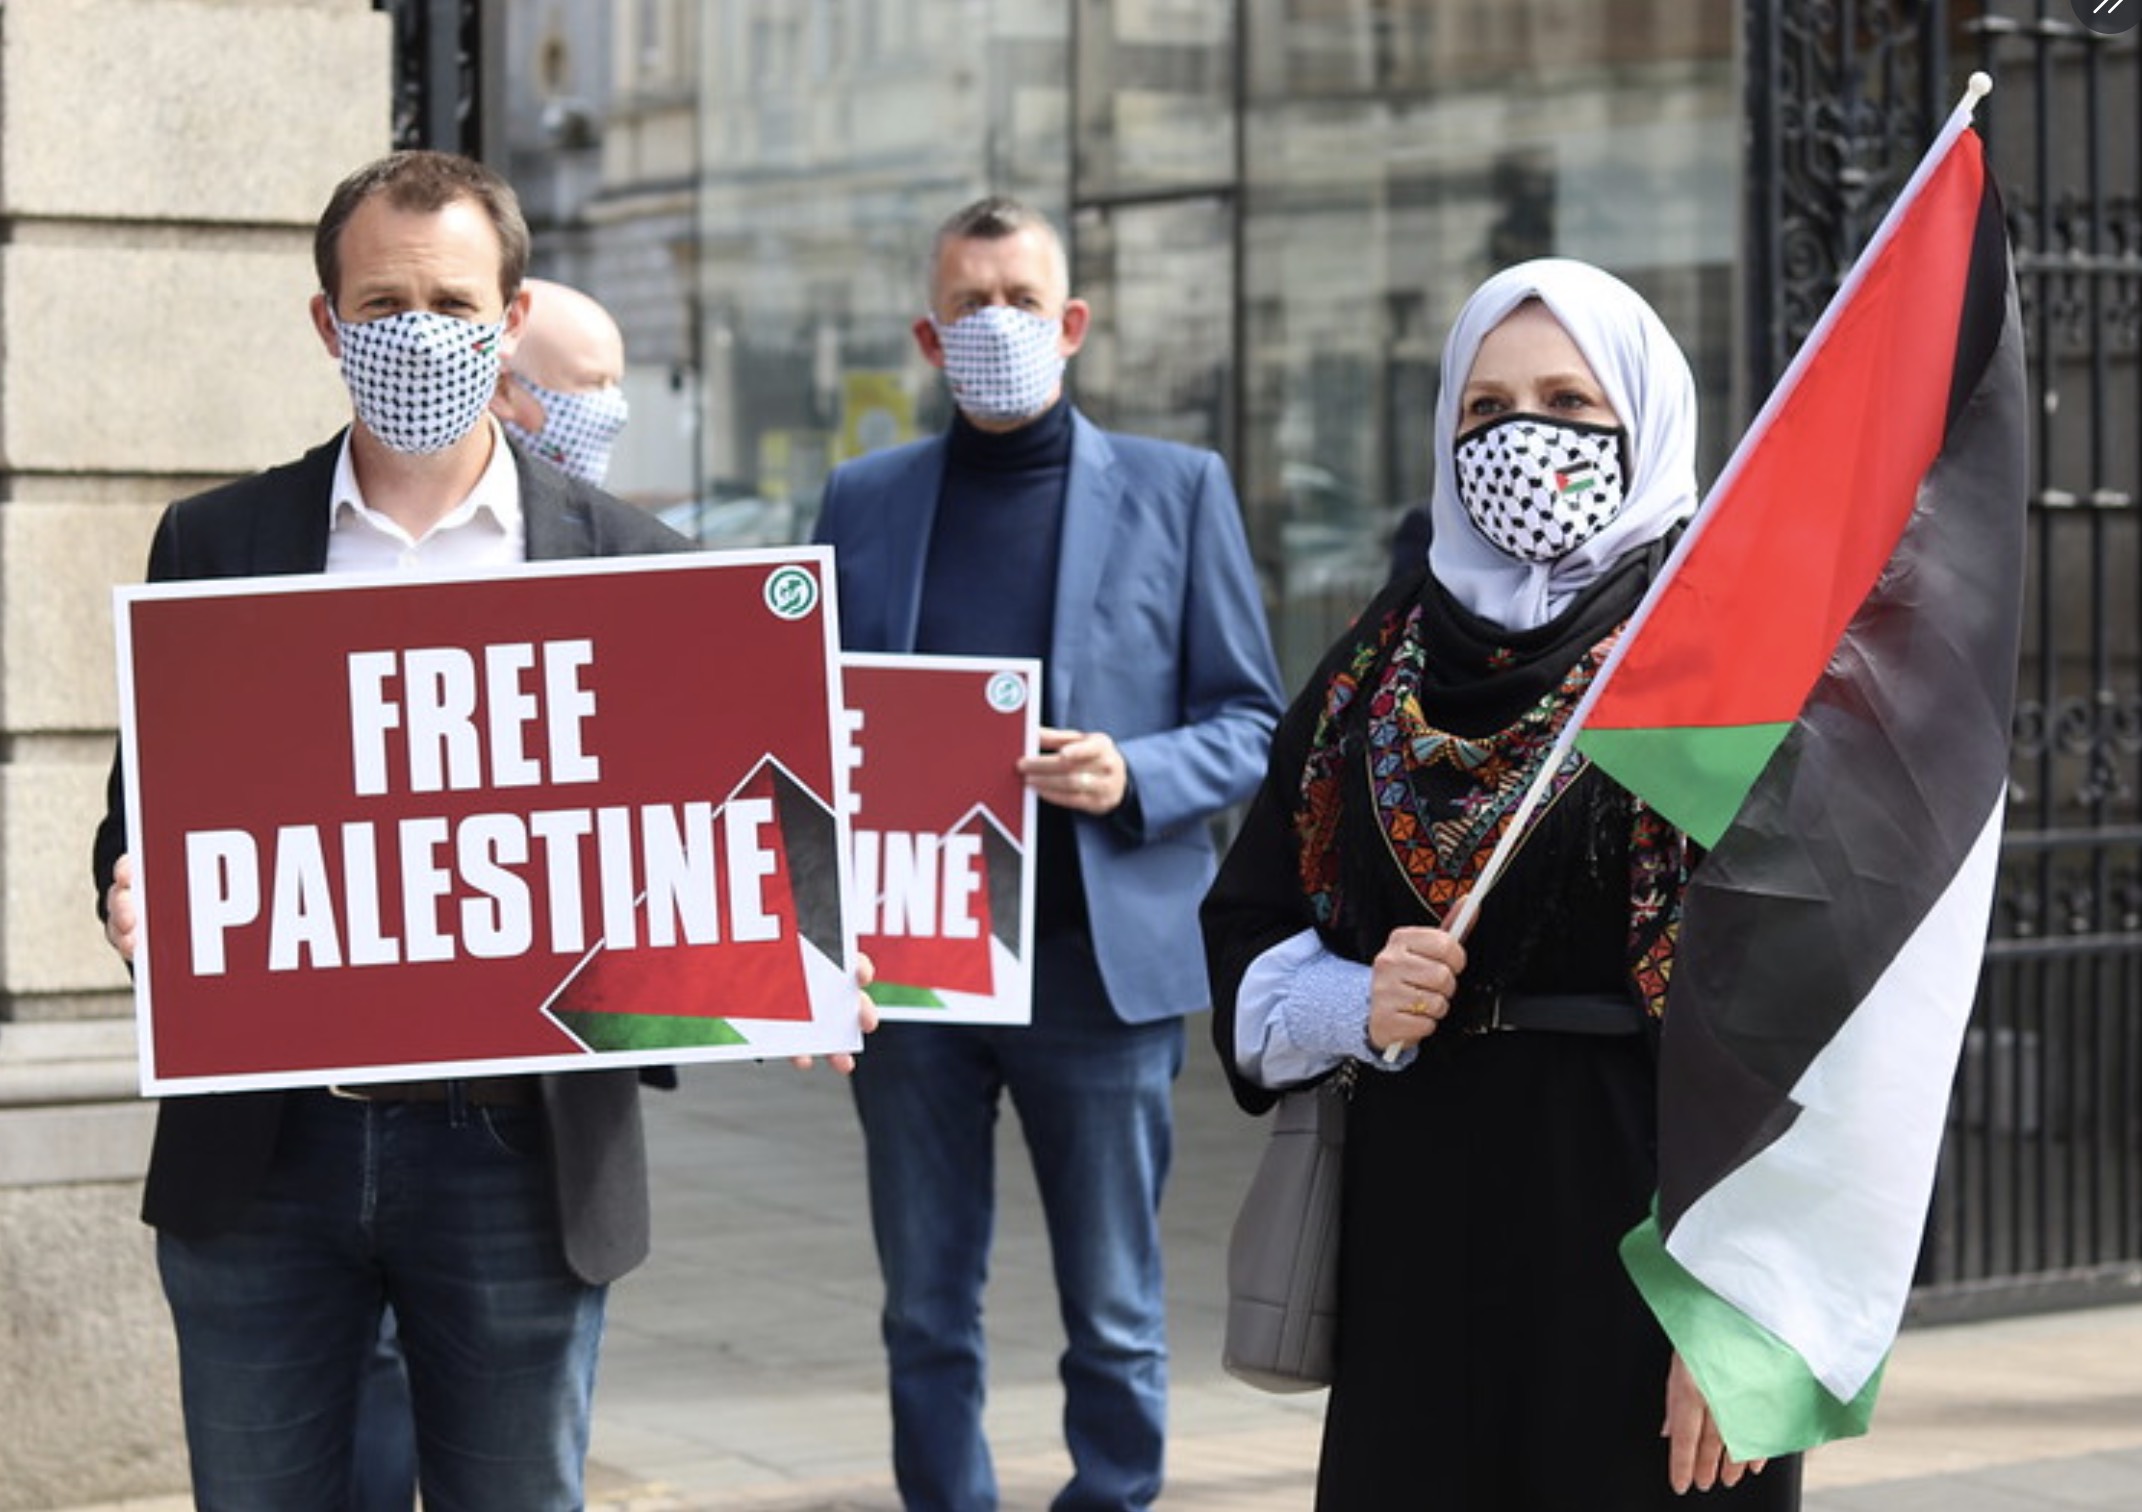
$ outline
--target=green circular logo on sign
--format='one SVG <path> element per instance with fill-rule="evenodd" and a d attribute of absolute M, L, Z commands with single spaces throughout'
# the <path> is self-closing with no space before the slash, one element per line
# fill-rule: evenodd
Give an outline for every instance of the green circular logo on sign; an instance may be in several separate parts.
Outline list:
<path fill-rule="evenodd" d="M 796 566 L 784 566 L 773 572 L 766 581 L 764 592 L 765 603 L 772 613 L 784 620 L 798 620 L 810 614 L 817 605 L 819 593 L 817 580 L 809 570 Z"/>
<path fill-rule="evenodd" d="M 990 678 L 985 691 L 986 701 L 993 710 L 1003 713 L 1015 712 L 1025 705 L 1027 693 L 1025 678 L 1014 672 L 1000 672 Z"/>

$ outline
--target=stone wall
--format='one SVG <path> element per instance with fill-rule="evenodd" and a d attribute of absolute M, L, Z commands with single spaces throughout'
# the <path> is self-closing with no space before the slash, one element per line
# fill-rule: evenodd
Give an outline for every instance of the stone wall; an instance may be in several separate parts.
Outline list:
<path fill-rule="evenodd" d="M 170 1329 L 154 1279 L 152 1238 L 136 1217 L 152 1110 L 138 1099 L 128 984 L 95 924 L 87 862 L 115 725 L 110 586 L 139 580 L 151 527 L 166 500 L 296 454 L 341 423 L 347 399 L 308 322 L 311 224 L 337 179 L 389 143 L 390 22 L 362 0 L 0 0 L 0 900 L 0 1423 L 0 1512 L 61 1507 L 182 1490 L 185 1474 Z"/>

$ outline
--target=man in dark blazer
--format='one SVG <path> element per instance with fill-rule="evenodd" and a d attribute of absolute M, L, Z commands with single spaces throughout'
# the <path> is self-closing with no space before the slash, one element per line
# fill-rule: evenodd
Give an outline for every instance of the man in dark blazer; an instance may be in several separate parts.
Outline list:
<path fill-rule="evenodd" d="M 1062 1366 L 1072 1479 L 1054 1505 L 1066 1509 L 1143 1509 L 1159 1494 L 1165 1431 L 1166 1347 L 1157 1210 L 1172 1148 L 1171 1092 L 1183 1053 L 1183 1016 L 1209 1004 L 1195 911 L 1216 867 L 1209 820 L 1256 788 L 1282 701 L 1268 630 L 1235 496 L 1218 455 L 1095 428 L 1062 397 L 1062 371 L 1087 330 L 1088 306 L 1069 296 L 1065 249 L 1047 219 L 1015 202 L 991 198 L 953 215 L 935 241 L 928 314 L 913 327 L 924 357 L 945 371 L 957 412 L 947 433 L 838 467 L 826 489 L 817 537 L 835 547 L 843 641 L 852 650 L 1040 657 L 1044 662 L 1042 751 L 1020 765 L 1040 800 L 1034 1023 L 1012 1028 L 893 1023 L 876 1030 L 853 1084 L 866 1139 L 873 1223 L 886 1292 L 882 1322 L 890 1369 L 896 1478 L 909 1509 L 975 1512 L 998 1505 L 982 1423 L 985 1366 L 980 1308 L 992 1220 L 994 1127 L 1003 1090 L 1017 1108 L 1043 1199 L 1068 1343 Z"/>
<path fill-rule="evenodd" d="M 424 1495 L 436 1505 L 527 1512 L 579 1507 L 606 1284 L 642 1261 L 650 1243 L 646 1167 L 635 1071 L 613 1071 L 191 1096 L 162 1103 L 143 1199 L 177 1333 L 195 1496 L 199 1507 L 303 1512 L 347 1503 L 358 1390 L 385 1303 L 394 1307 L 411 1373 Z M 467 571 L 531 560 L 670 552 L 689 545 L 650 516 L 514 451 L 485 410 L 526 313 L 527 230 L 509 185 L 470 159 L 410 151 L 363 167 L 337 187 L 316 230 L 314 325 L 350 388 L 356 417 L 343 435 L 291 463 L 171 505 L 157 528 L 148 564 L 151 581 L 366 570 Z M 100 911 L 115 949 L 131 961 L 136 912 L 117 765 L 93 856 Z"/>

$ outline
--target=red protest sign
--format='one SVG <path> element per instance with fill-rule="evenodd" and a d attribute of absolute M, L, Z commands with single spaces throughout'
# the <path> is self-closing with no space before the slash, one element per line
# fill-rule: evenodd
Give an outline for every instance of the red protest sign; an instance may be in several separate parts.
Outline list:
<path fill-rule="evenodd" d="M 544 563 L 479 578 L 296 577 L 146 585 L 115 590 L 127 811 L 140 908 L 135 974 L 145 1093 L 848 1051 L 859 1046 L 842 884 L 844 775 L 835 759 L 840 682 L 826 550 Z"/>
<path fill-rule="evenodd" d="M 1015 765 L 1037 747 L 1040 664 L 1035 660 L 853 654 L 843 657 L 844 693 L 856 747 L 850 783 L 851 846 L 858 942 L 876 969 L 870 994 L 884 1019 L 960 1023 L 1026 1023 L 1031 1016 L 1035 801 Z"/>

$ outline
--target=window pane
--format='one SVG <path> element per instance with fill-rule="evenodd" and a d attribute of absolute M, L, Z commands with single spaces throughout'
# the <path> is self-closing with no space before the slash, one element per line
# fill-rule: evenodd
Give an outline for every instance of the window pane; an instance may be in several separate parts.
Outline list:
<path fill-rule="evenodd" d="M 1075 222 L 1078 288 L 1105 291 L 1093 299 L 1093 326 L 1072 371 L 1077 402 L 1097 422 L 1115 428 L 1228 452 L 1230 433 L 1233 214 L 1227 203 L 1209 198 L 1088 210 Z"/>
<path fill-rule="evenodd" d="M 698 521 L 727 545 L 797 538 L 809 531 L 826 474 L 841 460 L 930 431 L 946 418 L 940 377 L 918 357 L 910 326 L 925 311 L 925 263 L 935 226 L 963 204 L 989 191 L 1014 193 L 1062 220 L 1069 152 L 1069 9 L 1061 0 L 994 0 L 986 9 L 938 0 L 734 0 L 704 8 L 711 39 L 703 60 L 695 232 L 683 256 L 696 288 L 697 371 L 704 374 L 696 437 Z"/>
<path fill-rule="evenodd" d="M 1400 513 L 1429 492 L 1432 405 L 1442 342 L 1459 303 L 1484 276 L 1516 260 L 1553 253 L 1594 261 L 1625 278 L 1654 302 L 1696 365 L 1706 419 L 1701 456 L 1712 471 L 1728 451 L 1740 137 L 1731 7 L 1690 0 L 1628 0 L 1580 5 L 1534 0 L 1471 4 L 1400 0 L 1250 0 L 1244 235 L 1244 433 L 1237 467 L 1260 556 L 1276 564 L 1275 634 L 1289 678 L 1299 678 L 1390 570 L 1388 537 Z"/>
<path fill-rule="evenodd" d="M 1232 182 L 1235 156 L 1234 6 L 1210 0 L 1147 0 L 1141 4 L 1113 4 L 1106 0 L 1081 0 L 1079 43 L 1078 195 L 1084 200 L 1167 189 L 1206 190 Z"/>

